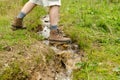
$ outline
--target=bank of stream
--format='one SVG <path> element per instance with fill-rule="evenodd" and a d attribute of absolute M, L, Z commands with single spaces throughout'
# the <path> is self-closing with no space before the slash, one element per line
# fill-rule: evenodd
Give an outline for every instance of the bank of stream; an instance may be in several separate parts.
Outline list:
<path fill-rule="evenodd" d="M 46 61 L 46 64 L 41 64 L 40 63 L 39 68 L 37 68 L 34 72 L 33 76 L 32 76 L 31 80 L 72 80 L 73 76 L 72 74 L 73 70 L 76 70 L 80 68 L 80 67 L 77 66 L 77 64 L 81 63 L 83 57 L 84 57 L 83 53 L 80 49 L 78 45 L 79 44 L 75 44 L 77 43 L 70 41 L 72 42 L 67 43 L 57 42 L 54 43 L 53 41 L 53 43 L 48 41 L 48 39 L 47 41 L 46 39 L 42 41 L 42 43 L 48 46 L 55 52 L 54 59 L 48 63 Z M 49 25 L 49 20 L 48 15 L 42 18 L 43 25 L 42 28 L 43 28 L 42 31 L 37 32 L 44 37 L 45 37 L 45 38 L 49 36 L 49 27 L 48 29 Z M 64 33 L 61 34 L 65 35 Z M 46 31 L 47 33 L 47 34 L 45 33 Z M 61 32 L 63 32 L 62 30 Z"/>

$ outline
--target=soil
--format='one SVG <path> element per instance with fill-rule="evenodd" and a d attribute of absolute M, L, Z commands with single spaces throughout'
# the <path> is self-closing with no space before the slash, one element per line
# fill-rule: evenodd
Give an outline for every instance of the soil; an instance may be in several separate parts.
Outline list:
<path fill-rule="evenodd" d="M 80 68 L 76 66 L 76 64 L 81 62 L 82 61 L 82 57 L 84 57 L 84 52 L 80 50 L 78 45 L 75 43 L 70 43 L 54 42 L 49 42 L 48 40 L 44 40 L 43 42 L 42 40 L 42 43 L 50 47 L 55 53 L 54 57 L 51 61 L 43 63 L 42 63 L 32 72 L 32 76 L 31 76 L 30 80 L 72 80 L 72 71 L 78 69 Z M 46 16 L 42 18 L 43 26 L 42 26 L 44 29 L 44 25 L 48 24 L 49 21 L 46 20 L 49 20 L 50 19 L 46 18 Z M 45 23 L 45 22 L 48 22 L 46 24 Z"/>
<path fill-rule="evenodd" d="M 42 40 L 44 41 L 37 41 L 33 43 L 28 46 L 24 45 L 24 44 L 12 46 L 9 46 L 7 45 L 3 47 L 4 51 L 1 51 L 0 54 L 0 76 L 3 75 L 4 75 L 5 68 L 10 67 L 9 65 L 14 62 L 18 63 L 20 66 L 19 65 L 20 70 L 27 72 L 29 75 L 23 80 L 72 80 L 73 75 L 72 74 L 73 70 L 79 69 L 80 68 L 76 66 L 76 64 L 81 62 L 82 61 L 82 57 L 84 57 L 84 52 L 78 48 L 80 47 L 75 43 L 51 43 L 47 40 Z M 13 77 L 12 80 L 18 80 L 16 75 L 16 78 Z M 40 31 L 38 29 L 34 31 L 38 31 L 36 32 Z M 39 28 L 40 30 L 41 32 L 41 28 Z M 19 74 L 21 73 L 17 73 L 15 74 Z M 21 79 L 22 78 L 18 79 L 21 80 Z M 47 22 L 49 22 L 48 20 Z M 42 27 L 44 27 L 43 25 Z"/>

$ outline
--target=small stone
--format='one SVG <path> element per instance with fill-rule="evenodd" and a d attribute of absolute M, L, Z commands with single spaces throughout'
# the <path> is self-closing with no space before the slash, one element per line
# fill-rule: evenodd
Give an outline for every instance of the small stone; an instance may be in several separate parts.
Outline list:
<path fill-rule="evenodd" d="M 4 48 L 3 46 L 3 50 L 7 51 L 11 51 L 13 49 L 9 46 L 5 46 Z"/>

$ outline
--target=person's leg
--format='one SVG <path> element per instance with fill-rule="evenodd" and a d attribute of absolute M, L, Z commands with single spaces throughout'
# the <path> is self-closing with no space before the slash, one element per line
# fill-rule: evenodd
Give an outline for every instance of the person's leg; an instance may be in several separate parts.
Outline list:
<path fill-rule="evenodd" d="M 61 32 L 60 34 L 58 29 L 59 15 L 59 10 L 60 6 L 54 5 L 55 6 L 51 6 L 49 11 L 50 21 L 51 27 L 50 25 L 51 32 L 50 30 L 50 35 L 49 40 L 51 41 L 55 41 L 64 42 L 71 41 L 70 38 L 63 37 L 61 34 Z"/>
<path fill-rule="evenodd" d="M 24 6 L 21 11 L 21 12 L 25 12 L 23 13 L 28 14 L 36 5 L 36 4 L 29 1 L 28 1 Z"/>
<path fill-rule="evenodd" d="M 59 10 L 60 6 L 51 6 L 49 10 L 50 22 L 51 26 L 55 26 L 58 25 L 59 17 Z"/>
<path fill-rule="evenodd" d="M 18 29 L 22 29 L 23 27 L 23 26 L 22 22 L 24 17 L 36 6 L 36 4 L 31 2 L 32 1 L 28 1 L 24 6 L 21 11 L 18 15 L 14 21 L 12 25 L 12 29 L 15 30 L 18 28 Z"/>

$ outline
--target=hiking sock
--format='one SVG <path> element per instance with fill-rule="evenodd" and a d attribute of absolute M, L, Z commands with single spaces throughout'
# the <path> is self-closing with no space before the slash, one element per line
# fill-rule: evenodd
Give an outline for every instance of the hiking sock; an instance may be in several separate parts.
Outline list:
<path fill-rule="evenodd" d="M 50 28 L 50 30 L 57 30 L 58 28 L 58 26 L 56 25 L 52 25 Z"/>
<path fill-rule="evenodd" d="M 25 13 L 21 12 L 20 12 L 17 17 L 18 18 L 24 19 L 23 18 L 27 15 Z"/>

